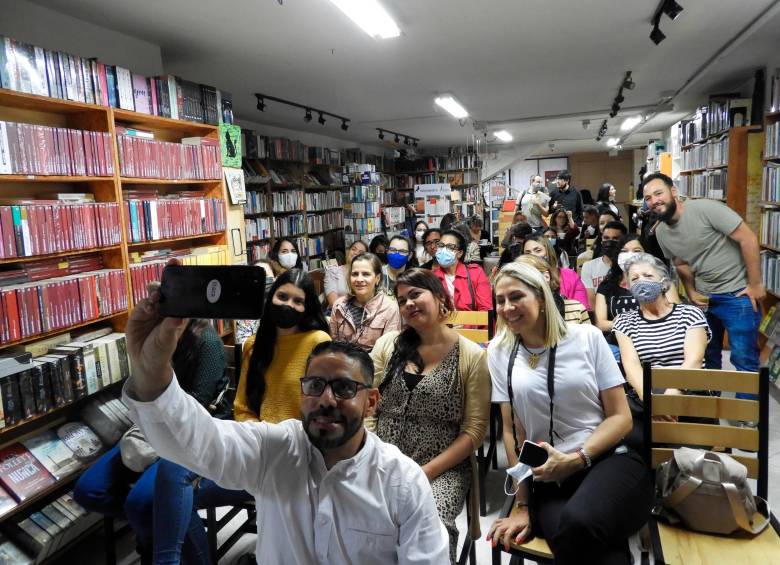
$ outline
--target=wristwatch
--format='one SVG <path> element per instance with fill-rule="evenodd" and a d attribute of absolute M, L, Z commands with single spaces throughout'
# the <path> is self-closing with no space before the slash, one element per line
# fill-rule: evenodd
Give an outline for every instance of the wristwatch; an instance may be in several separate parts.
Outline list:
<path fill-rule="evenodd" d="M 580 448 L 576 450 L 577 455 L 582 459 L 586 470 L 592 466 L 592 460 L 589 454 L 585 450 L 584 448 Z"/>

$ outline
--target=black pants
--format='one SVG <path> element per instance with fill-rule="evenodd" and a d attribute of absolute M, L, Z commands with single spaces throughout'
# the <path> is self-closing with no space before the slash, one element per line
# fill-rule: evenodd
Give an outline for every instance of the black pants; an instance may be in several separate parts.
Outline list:
<path fill-rule="evenodd" d="M 580 472 L 568 479 L 561 485 L 554 483 L 532 483 L 532 526 L 535 533 L 546 540 L 553 549 L 556 565 L 580 564 L 623 565 L 630 563 L 627 539 L 645 524 L 649 516 L 652 504 L 652 485 L 648 469 L 637 453 L 631 452 L 624 454 L 613 454 L 598 460 L 588 472 Z"/>

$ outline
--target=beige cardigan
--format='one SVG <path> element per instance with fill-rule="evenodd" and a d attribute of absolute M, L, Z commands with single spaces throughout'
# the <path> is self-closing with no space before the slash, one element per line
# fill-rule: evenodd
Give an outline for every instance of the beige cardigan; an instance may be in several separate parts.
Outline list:
<path fill-rule="evenodd" d="M 460 430 L 471 438 L 474 450 L 483 444 L 489 421 L 491 400 L 491 381 L 487 365 L 486 349 L 459 335 L 459 376 L 463 385 L 464 403 L 464 413 Z M 374 387 L 378 388 L 384 377 L 386 367 L 395 349 L 395 340 L 400 332 L 393 331 L 387 333 L 377 340 L 371 353 L 375 368 Z M 468 503 L 472 519 L 468 529 L 473 539 L 478 539 L 480 534 L 479 525 L 479 489 L 478 470 L 473 453 L 470 457 L 472 472 L 472 484 Z M 366 418 L 365 425 L 369 430 L 375 431 L 376 423 L 375 418 Z"/>

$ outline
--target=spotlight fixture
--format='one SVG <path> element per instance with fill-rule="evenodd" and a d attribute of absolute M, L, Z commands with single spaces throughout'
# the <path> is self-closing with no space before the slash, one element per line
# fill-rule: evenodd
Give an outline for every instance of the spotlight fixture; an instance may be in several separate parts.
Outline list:
<path fill-rule="evenodd" d="M 657 21 L 654 25 L 653 29 L 650 34 L 650 38 L 653 42 L 656 45 L 660 44 L 666 37 L 666 36 L 660 29 Z"/>
<path fill-rule="evenodd" d="M 620 91 L 615 99 L 615 102 L 618 104 L 622 104 L 625 100 L 624 96 L 622 94 L 622 88 L 621 91 Z"/>
<path fill-rule="evenodd" d="M 390 130 L 383 128 L 375 128 L 378 132 L 378 137 L 380 140 L 384 140 L 386 135 L 389 134 L 393 136 L 395 144 L 400 144 L 402 139 L 404 145 L 417 147 L 419 139 L 407 134 Z"/>
<path fill-rule="evenodd" d="M 407 137 L 405 137 L 404 140 L 404 144 L 408 146 L 411 144 L 410 139 Z"/>
<path fill-rule="evenodd" d="M 342 122 L 341 126 L 340 126 L 343 131 L 347 131 L 349 127 L 346 120 L 342 118 Z"/>
<path fill-rule="evenodd" d="M 398 134 L 395 134 L 395 136 L 394 140 L 397 145 L 400 141 L 400 138 Z"/>
<path fill-rule="evenodd" d="M 662 11 L 672 20 L 675 20 L 683 10 L 683 7 L 678 4 L 675 0 L 665 0 L 662 7 Z"/>
<path fill-rule="evenodd" d="M 307 108 L 306 111 L 304 119 L 304 122 L 308 123 L 311 122 L 312 118 L 312 114 L 311 110 Z"/>
<path fill-rule="evenodd" d="M 319 115 L 318 122 L 320 125 L 324 125 L 326 122 L 322 112 L 320 112 Z"/>
<path fill-rule="evenodd" d="M 385 136 L 383 130 L 379 128 L 377 128 L 379 133 L 378 134 L 378 138 L 381 140 L 383 140 Z"/>
<path fill-rule="evenodd" d="M 264 112 L 266 105 L 263 98 L 261 97 L 257 97 L 257 105 L 256 107 L 258 111 Z"/>
<path fill-rule="evenodd" d="M 632 73 L 631 71 L 627 71 L 621 88 L 624 89 L 631 90 L 635 89 L 636 85 L 632 78 Z"/>
<path fill-rule="evenodd" d="M 265 99 L 303 110 L 305 112 L 303 120 L 306 124 L 312 121 L 314 112 L 319 114 L 318 123 L 325 126 L 326 120 L 325 116 L 330 116 L 336 119 L 335 123 L 341 122 L 341 127 L 345 132 L 349 127 L 350 119 L 332 112 L 316 108 L 307 104 L 303 104 L 269 95 L 260 93 L 253 93 L 257 100 L 257 109 L 260 111 L 265 111 L 266 105 Z"/>

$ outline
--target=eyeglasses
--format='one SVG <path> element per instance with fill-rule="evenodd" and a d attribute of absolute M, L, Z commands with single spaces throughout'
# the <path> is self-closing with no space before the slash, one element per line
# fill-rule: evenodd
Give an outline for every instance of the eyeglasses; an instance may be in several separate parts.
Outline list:
<path fill-rule="evenodd" d="M 449 250 L 454 252 L 459 250 L 460 248 L 455 244 L 444 244 L 440 242 L 438 242 L 436 246 L 439 250 L 445 248 Z"/>
<path fill-rule="evenodd" d="M 387 250 L 388 253 L 397 253 L 403 256 L 408 256 L 410 253 L 410 251 L 406 249 L 400 249 L 393 247 L 389 247 Z"/>
<path fill-rule="evenodd" d="M 303 395 L 313 397 L 320 397 L 329 385 L 335 397 L 341 400 L 348 400 L 354 398 L 359 390 L 365 388 L 369 388 L 366 384 L 346 378 L 342 378 L 329 380 L 322 377 L 312 376 L 300 378 L 301 386 L 301 391 Z"/>
<path fill-rule="evenodd" d="M 425 242 L 425 246 L 436 246 L 439 244 L 440 240 L 441 239 L 430 239 Z"/>

